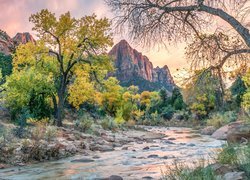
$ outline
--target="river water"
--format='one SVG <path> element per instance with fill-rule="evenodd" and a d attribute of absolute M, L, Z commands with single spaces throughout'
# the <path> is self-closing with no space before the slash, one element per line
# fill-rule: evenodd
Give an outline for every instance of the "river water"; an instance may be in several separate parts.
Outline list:
<path fill-rule="evenodd" d="M 165 134 L 164 138 L 142 143 L 134 142 L 115 149 L 115 151 L 107 152 L 91 152 L 87 155 L 79 155 L 65 159 L 31 165 L 23 167 L 17 167 L 0 170 L 0 179 L 30 180 L 41 179 L 78 179 L 89 180 L 109 177 L 112 175 L 117 175 L 123 177 L 124 180 L 151 179 L 160 179 L 167 166 L 173 164 L 173 161 L 179 161 L 191 164 L 201 159 L 212 160 L 213 158 L 224 143 L 224 141 L 215 140 L 209 136 L 201 135 L 189 128 L 177 128 L 155 127 L 144 127 L 149 131 Z M 74 162 L 74 160 L 79 160 L 79 162 Z"/>

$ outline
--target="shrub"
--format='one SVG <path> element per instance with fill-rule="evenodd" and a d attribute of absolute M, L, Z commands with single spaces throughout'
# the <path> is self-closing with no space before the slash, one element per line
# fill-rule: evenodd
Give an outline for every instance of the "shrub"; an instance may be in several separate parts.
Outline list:
<path fill-rule="evenodd" d="M 92 125 L 94 120 L 93 119 L 90 115 L 82 112 L 81 114 L 80 112 L 80 116 L 82 116 L 77 120 L 75 122 L 75 128 L 82 132 L 85 132 L 90 129 Z"/>
<path fill-rule="evenodd" d="M 47 126 L 45 132 L 45 139 L 49 142 L 55 138 L 57 134 L 57 128 L 54 126 Z"/>
<path fill-rule="evenodd" d="M 215 173 L 211 167 L 205 167 L 205 163 L 203 161 L 198 163 L 198 167 L 196 167 L 194 168 L 182 163 L 179 163 L 175 162 L 172 167 L 168 166 L 167 169 L 167 171 L 163 172 L 162 173 L 163 175 L 162 179 L 165 180 L 216 180 L 217 178 L 215 174 Z"/>
<path fill-rule="evenodd" d="M 117 125 L 113 118 L 111 116 L 107 116 L 101 121 L 101 125 L 103 129 L 110 130 L 115 130 L 117 127 Z"/>
<path fill-rule="evenodd" d="M 173 116 L 174 113 L 174 109 L 170 106 L 168 106 L 164 108 L 161 115 L 164 119 L 170 120 Z"/>
<path fill-rule="evenodd" d="M 226 145 L 219 154 L 218 157 L 218 162 L 222 164 L 228 164 L 233 165 L 237 164 L 237 153 L 235 147 L 233 146 Z"/>
<path fill-rule="evenodd" d="M 38 125 L 32 129 L 31 134 L 32 139 L 33 139 L 38 142 L 40 140 L 44 138 L 45 136 L 44 137 L 45 131 L 45 127 L 42 125 Z"/>
<path fill-rule="evenodd" d="M 217 127 L 215 128 L 219 128 L 226 124 L 227 124 L 236 120 L 237 118 L 237 113 L 233 111 L 227 111 L 229 112 L 222 113 L 218 113 L 212 114 L 210 118 L 207 121 L 207 125 Z"/>

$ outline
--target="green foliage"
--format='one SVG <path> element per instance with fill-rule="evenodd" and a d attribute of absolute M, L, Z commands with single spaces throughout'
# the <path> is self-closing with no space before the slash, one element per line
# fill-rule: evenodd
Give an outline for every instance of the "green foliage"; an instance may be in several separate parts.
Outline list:
<path fill-rule="evenodd" d="M 250 113 L 250 69 L 249 69 L 245 76 L 243 78 L 245 84 L 247 88 L 247 89 L 244 95 L 243 94 L 243 99 L 242 106 L 249 115 Z"/>
<path fill-rule="evenodd" d="M 181 110 L 185 108 L 185 104 L 183 100 L 183 97 L 179 89 L 180 88 L 174 88 L 173 93 L 172 91 L 171 103 L 174 109 L 177 110 Z"/>
<path fill-rule="evenodd" d="M 4 79 L 12 73 L 13 66 L 12 65 L 12 59 L 11 55 L 6 55 L 0 52 L 0 67 L 2 74 L 2 75 Z"/>
<path fill-rule="evenodd" d="M 199 162 L 198 167 L 191 167 L 185 164 L 175 162 L 172 167 L 168 166 L 166 171 L 162 173 L 163 175 L 162 179 L 165 180 L 217 180 L 218 178 L 213 170 L 210 166 L 206 167 L 204 162 Z"/>
<path fill-rule="evenodd" d="M 161 114 L 164 119 L 170 120 L 173 116 L 174 112 L 174 108 L 171 106 L 166 106 L 168 107 L 164 107 L 162 110 Z"/>
<path fill-rule="evenodd" d="M 217 110 L 221 108 L 221 97 L 220 86 L 219 81 L 217 77 L 213 75 L 211 71 L 203 70 L 199 71 L 196 71 L 193 78 L 191 79 L 190 83 L 186 85 L 185 92 L 185 97 L 187 105 L 189 106 L 192 112 L 196 117 L 198 120 L 206 118 L 209 114 L 211 112 L 216 109 L 218 109 Z"/>
<path fill-rule="evenodd" d="M 80 120 L 76 120 L 75 123 L 75 128 L 81 131 L 82 132 L 86 132 L 90 130 L 93 123 L 94 122 L 92 117 L 91 116 L 87 114 L 83 114 L 79 119 Z"/>
<path fill-rule="evenodd" d="M 233 165 L 237 164 L 237 152 L 234 146 L 232 146 L 226 145 L 219 154 L 218 157 L 218 162 L 222 164 L 228 164 Z"/>
<path fill-rule="evenodd" d="M 10 110 L 12 115 L 12 119 L 17 119 L 18 116 L 25 111 L 27 111 L 34 117 L 40 119 L 46 117 L 50 117 L 51 113 L 50 99 L 51 95 L 55 90 L 54 84 L 52 78 L 46 74 L 41 73 L 37 72 L 34 68 L 30 68 L 25 71 L 14 71 L 8 78 L 7 76 L 6 82 L 2 87 L 6 90 L 2 93 L 3 97 L 4 102 L 5 100 L 5 104 Z"/>
<path fill-rule="evenodd" d="M 217 128 L 219 128 L 231 122 L 233 122 L 237 120 L 237 113 L 234 111 L 228 111 L 226 112 L 221 112 L 213 113 L 209 118 L 207 121 L 207 125 L 209 126 L 213 126 Z"/>
<path fill-rule="evenodd" d="M 242 100 L 243 96 L 247 89 L 244 83 L 244 82 L 241 77 L 237 77 L 237 78 L 230 88 L 231 91 L 233 104 L 235 104 L 234 107 L 235 108 L 240 108 L 240 107 Z"/>
<path fill-rule="evenodd" d="M 101 125 L 103 129 L 110 130 L 115 130 L 117 127 L 117 125 L 114 119 L 115 118 L 113 118 L 110 116 L 106 116 L 105 118 L 101 120 Z"/>
<path fill-rule="evenodd" d="M 46 126 L 45 135 L 44 135 L 46 140 L 49 142 L 55 138 L 57 134 L 57 127 L 53 126 Z"/>

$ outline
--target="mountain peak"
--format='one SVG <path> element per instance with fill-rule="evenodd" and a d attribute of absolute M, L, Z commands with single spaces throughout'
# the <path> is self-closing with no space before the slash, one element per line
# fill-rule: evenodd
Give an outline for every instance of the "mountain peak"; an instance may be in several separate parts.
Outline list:
<path fill-rule="evenodd" d="M 15 45 L 24 44 L 28 43 L 29 42 L 35 43 L 36 42 L 32 35 L 28 32 L 24 32 L 22 33 L 17 33 L 13 39 L 13 40 L 15 44 Z"/>
<path fill-rule="evenodd" d="M 152 91 L 157 90 L 163 87 L 171 91 L 175 85 L 172 77 L 169 71 L 167 65 L 162 68 L 154 68 L 152 62 L 148 58 L 148 57 L 139 52 L 135 49 L 132 48 L 126 40 L 122 40 L 114 46 L 108 54 L 113 57 L 115 61 L 116 72 L 113 75 L 120 81 L 121 85 L 127 86 L 134 85 L 139 86 L 140 91 L 147 90 Z"/>

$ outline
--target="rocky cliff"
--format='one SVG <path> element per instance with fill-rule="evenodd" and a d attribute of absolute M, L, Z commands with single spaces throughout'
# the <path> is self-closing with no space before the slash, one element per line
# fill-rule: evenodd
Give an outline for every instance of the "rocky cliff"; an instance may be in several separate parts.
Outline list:
<path fill-rule="evenodd" d="M 122 83 L 120 84 L 126 86 L 135 85 L 139 86 L 140 90 L 157 90 L 163 87 L 170 91 L 175 87 L 173 79 L 167 66 L 161 67 L 163 68 L 158 67 L 154 68 L 152 62 L 145 56 L 141 53 L 134 49 L 129 45 L 127 41 L 122 40 L 112 48 L 112 50 L 108 54 L 113 57 L 115 61 L 116 72 L 113 75 Z"/>
<path fill-rule="evenodd" d="M 8 55 L 14 52 L 16 48 L 19 44 L 24 44 L 28 42 L 36 43 L 35 42 L 35 41 L 31 34 L 26 32 L 24 33 L 17 33 L 15 37 L 13 38 L 12 38 L 5 32 L 1 30 L 0 31 L 0 52 L 4 53 L 4 54 Z"/>

